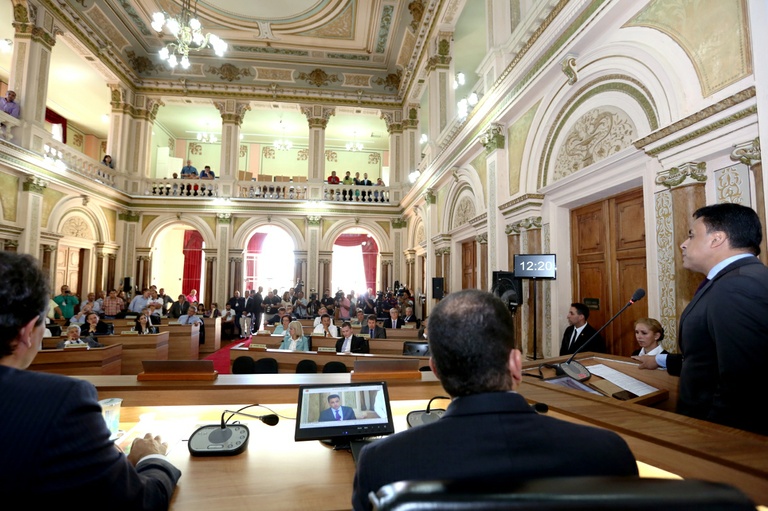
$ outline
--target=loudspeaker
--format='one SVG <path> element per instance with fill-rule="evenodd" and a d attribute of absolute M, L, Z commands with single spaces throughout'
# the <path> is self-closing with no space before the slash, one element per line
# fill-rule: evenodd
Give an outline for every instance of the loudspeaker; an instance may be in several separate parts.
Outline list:
<path fill-rule="evenodd" d="M 123 291 L 127 292 L 131 292 L 132 291 L 131 282 L 131 278 L 129 277 L 125 277 L 123 281 Z"/>
<path fill-rule="evenodd" d="M 517 307 L 523 303 L 522 279 L 516 278 L 514 272 L 504 271 L 494 271 L 492 274 L 492 287 L 491 292 L 503 300 L 508 307 Z"/>
<path fill-rule="evenodd" d="M 432 280 L 432 297 L 436 299 L 441 299 L 444 295 L 444 278 L 440 277 L 433 277 Z"/>

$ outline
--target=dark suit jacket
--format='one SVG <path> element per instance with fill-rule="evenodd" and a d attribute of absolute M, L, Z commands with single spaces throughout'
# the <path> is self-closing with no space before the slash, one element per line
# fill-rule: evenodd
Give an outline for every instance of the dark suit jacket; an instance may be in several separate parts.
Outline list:
<path fill-rule="evenodd" d="M 667 356 L 668 373 L 680 376 L 678 413 L 768 435 L 768 423 L 765 419 L 765 412 L 756 400 L 768 393 L 768 382 L 764 375 L 764 364 L 768 356 L 768 270 L 755 256 L 733 262 L 721 271 L 695 295 L 680 317 L 678 333 L 678 344 L 682 354 Z"/>
<path fill-rule="evenodd" d="M 416 316 L 411 315 L 413 316 L 403 316 L 402 318 L 404 323 L 415 323 L 417 329 L 421 328 L 420 327 L 420 320 L 416 318 Z"/>
<path fill-rule="evenodd" d="M 355 420 L 356 418 L 354 411 L 352 408 L 345 406 L 340 407 L 341 412 L 340 412 L 343 420 Z M 334 416 L 333 411 L 330 407 L 320 412 L 319 421 L 321 422 L 330 421 L 334 421 L 336 420 Z"/>
<path fill-rule="evenodd" d="M 6 495 L 23 495 L 25 505 L 30 509 L 57 508 L 66 503 L 75 504 L 79 510 L 105 509 L 105 501 L 109 509 L 167 509 L 181 472 L 165 459 L 146 459 L 134 468 L 124 455 L 115 448 L 101 413 L 96 390 L 90 383 L 65 376 L 0 367 L 0 449 L 4 463 L 0 464 L 0 490 Z"/>
<path fill-rule="evenodd" d="M 568 348 L 574 327 L 570 325 L 565 331 L 562 339 L 560 351 L 560 356 L 572 354 L 582 346 L 595 334 L 596 331 L 588 322 L 570 348 Z M 587 346 L 580 350 L 580 352 L 591 352 L 606 353 L 606 348 L 605 342 L 601 335 L 597 335 Z"/>
<path fill-rule="evenodd" d="M 536 413 L 518 393 L 498 392 L 472 395 L 453 400 L 442 418 L 429 424 L 408 429 L 364 446 L 358 459 L 353 492 L 353 507 L 356 511 L 372 509 L 367 494 L 395 481 L 417 479 L 458 479 L 475 478 L 481 481 L 493 478 L 503 478 L 511 481 L 526 478 L 590 475 L 599 476 L 637 475 L 636 462 L 625 441 L 615 433 L 602 429 L 574 424 Z"/>
<path fill-rule="evenodd" d="M 393 326 L 392 319 L 390 318 L 385 319 L 383 324 L 384 328 L 401 328 L 405 323 L 402 318 L 403 317 L 398 317 L 395 324 Z"/>
<path fill-rule="evenodd" d="M 173 302 L 169 310 L 168 315 L 173 318 L 177 319 L 183 315 L 186 315 L 190 306 L 189 302 L 185 300 L 182 305 L 177 301 Z"/>
<path fill-rule="evenodd" d="M 369 345 L 366 339 L 352 335 L 350 349 L 350 353 L 369 353 Z M 341 352 L 342 346 L 343 348 L 344 339 L 343 337 L 336 342 L 336 352 Z"/>
<path fill-rule="evenodd" d="M 380 338 L 387 339 L 386 333 L 386 329 L 377 325 L 374 327 L 374 331 L 371 333 L 367 324 L 362 326 L 360 332 L 362 334 L 369 334 L 371 338 Z"/>

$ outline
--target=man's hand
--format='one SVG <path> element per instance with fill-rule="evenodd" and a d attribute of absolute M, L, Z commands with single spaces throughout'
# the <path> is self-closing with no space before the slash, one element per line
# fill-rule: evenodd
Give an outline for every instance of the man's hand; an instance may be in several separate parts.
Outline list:
<path fill-rule="evenodd" d="M 632 356 L 631 358 L 638 361 L 640 369 L 649 369 L 654 370 L 659 368 L 655 355 L 643 355 L 641 356 Z"/>
<path fill-rule="evenodd" d="M 134 466 L 145 456 L 153 454 L 158 454 L 165 455 L 168 449 L 167 443 L 162 441 L 160 436 L 155 436 L 153 437 L 151 433 L 146 433 L 143 438 L 136 438 L 132 443 L 128 459 Z"/>

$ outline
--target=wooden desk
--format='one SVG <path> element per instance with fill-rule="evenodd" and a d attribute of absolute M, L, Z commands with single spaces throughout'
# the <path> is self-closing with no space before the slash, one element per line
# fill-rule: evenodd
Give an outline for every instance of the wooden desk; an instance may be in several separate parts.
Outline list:
<path fill-rule="evenodd" d="M 414 340 L 418 340 L 418 329 L 414 328 L 403 328 L 397 329 L 391 328 L 387 328 L 386 331 L 387 339 Z"/>
<path fill-rule="evenodd" d="M 396 339 L 369 339 L 369 345 L 370 353 L 374 354 L 391 355 L 402 355 L 404 341 Z M 338 338 L 328 338 L 318 335 L 311 335 L 312 350 L 316 350 L 320 347 L 328 347 L 335 348 Z"/>
<path fill-rule="evenodd" d="M 200 324 L 186 325 L 171 325 L 168 324 L 160 326 L 160 331 L 163 332 L 167 331 L 169 335 L 168 341 L 169 345 L 169 349 L 168 360 L 198 360 L 200 357 L 200 346 L 199 342 L 200 328 Z"/>
<path fill-rule="evenodd" d="M 200 355 L 209 354 L 219 350 L 221 347 L 221 317 L 215 318 L 204 318 L 205 343 L 199 346 L 199 351 Z"/>
<path fill-rule="evenodd" d="M 331 361 L 339 361 L 345 364 L 347 371 L 352 371 L 355 360 L 364 360 L 379 359 L 383 360 L 402 359 L 411 359 L 416 358 L 420 360 L 420 366 L 428 366 L 430 357 L 421 357 L 405 356 L 400 353 L 395 355 L 381 354 L 340 354 L 333 352 L 297 351 L 270 349 L 263 351 L 237 347 L 233 347 L 230 351 L 230 362 L 241 356 L 248 356 L 256 360 L 264 358 L 275 358 L 278 363 L 278 371 L 282 373 L 294 373 L 298 362 L 305 359 L 312 359 L 318 364 L 318 372 L 322 372 L 325 364 Z"/>
<path fill-rule="evenodd" d="M 87 350 L 75 349 L 44 349 L 38 352 L 29 368 L 29 370 L 67 375 L 121 375 L 123 345 L 118 344 L 99 348 L 92 348 Z"/>
<path fill-rule="evenodd" d="M 106 346 L 121 344 L 123 348 L 122 359 L 121 374 L 126 375 L 136 375 L 143 370 L 141 363 L 142 360 L 169 360 L 169 347 L 168 342 L 169 334 L 167 331 L 154 334 L 137 335 L 135 334 L 99 336 L 98 341 Z"/>

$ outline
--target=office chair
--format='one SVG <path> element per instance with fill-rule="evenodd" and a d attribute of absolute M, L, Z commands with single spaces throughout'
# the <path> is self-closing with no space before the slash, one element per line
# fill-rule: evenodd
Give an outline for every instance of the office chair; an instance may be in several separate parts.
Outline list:
<path fill-rule="evenodd" d="M 318 369 L 317 363 L 313 360 L 309 359 L 303 359 L 297 363 L 295 372 L 298 374 L 301 373 L 317 373 Z"/>
<path fill-rule="evenodd" d="M 251 374 L 255 373 L 255 361 L 251 357 L 247 356 L 240 356 L 235 359 L 232 364 L 232 374 Z"/>
<path fill-rule="evenodd" d="M 437 509 L 451 511 L 501 511 L 505 510 L 524 511 L 562 510 L 575 511 L 604 511 L 620 509 L 626 511 L 754 511 L 755 505 L 743 492 L 729 485 L 692 479 L 687 480 L 628 477 L 589 477 L 548 478 L 525 481 L 504 480 L 488 481 L 403 481 L 386 485 L 369 495 L 375 511 L 424 511 Z"/>
<path fill-rule="evenodd" d="M 257 374 L 278 374 L 278 361 L 274 358 L 263 358 L 255 361 L 254 368 L 253 372 Z"/>
<path fill-rule="evenodd" d="M 348 372 L 345 364 L 341 362 L 337 361 L 330 361 L 325 364 L 323 368 L 323 373 L 344 373 Z"/>

